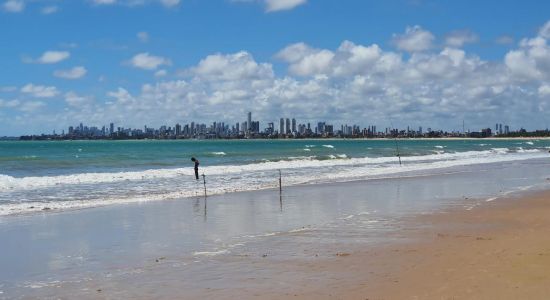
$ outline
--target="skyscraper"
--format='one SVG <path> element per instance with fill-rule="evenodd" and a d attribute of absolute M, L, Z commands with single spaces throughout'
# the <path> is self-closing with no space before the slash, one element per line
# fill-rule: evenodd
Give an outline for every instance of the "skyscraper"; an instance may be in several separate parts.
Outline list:
<path fill-rule="evenodd" d="M 110 123 L 110 129 L 109 133 L 112 135 L 114 132 L 114 123 Z"/>
<path fill-rule="evenodd" d="M 290 123 L 290 119 L 288 118 L 286 118 L 286 132 L 284 133 L 289 134 L 291 133 Z"/>
<path fill-rule="evenodd" d="M 285 134 L 284 127 L 284 118 L 280 118 L 280 123 L 279 134 Z"/>
<path fill-rule="evenodd" d="M 292 133 L 295 133 L 296 131 L 296 121 L 293 117 L 292 122 Z"/>
<path fill-rule="evenodd" d="M 251 132 L 253 127 L 252 126 L 252 121 L 251 112 L 248 112 L 247 119 L 247 126 L 248 124 L 247 132 L 249 133 Z"/>

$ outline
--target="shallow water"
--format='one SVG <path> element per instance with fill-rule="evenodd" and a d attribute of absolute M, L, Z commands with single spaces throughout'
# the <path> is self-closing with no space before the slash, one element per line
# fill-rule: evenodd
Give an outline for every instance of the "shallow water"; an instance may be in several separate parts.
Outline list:
<path fill-rule="evenodd" d="M 409 172 L 419 172 L 443 168 L 495 162 L 515 161 L 549 157 L 550 140 L 500 140 L 401 140 L 397 141 L 391 140 L 238 140 L 192 141 L 188 140 L 158 141 L 85 141 L 43 142 L 0 142 L 0 216 L 36 212 L 46 209 L 58 210 L 91 207 L 111 204 L 173 199 L 197 196 L 202 193 L 202 183 L 193 180 L 193 169 L 189 158 L 194 155 L 201 161 L 200 172 L 205 174 L 209 194 L 222 194 L 230 192 L 258 190 L 277 187 L 280 169 L 286 186 L 390 177 Z M 396 145 L 400 150 L 402 166 L 396 156 Z"/>
<path fill-rule="evenodd" d="M 0 297 L 75 295 L 93 297 L 97 286 L 109 286 L 118 290 L 120 297 L 141 294 L 151 281 L 161 284 L 179 278 L 191 294 L 200 293 L 202 288 L 241 284 L 231 279 L 247 277 L 246 272 L 254 272 L 253 277 L 270 277 L 270 270 L 258 270 L 251 266 L 225 261 L 247 256 L 258 257 L 265 255 L 274 260 L 291 258 L 306 259 L 313 254 L 311 249 L 316 249 L 316 255 L 333 255 L 338 245 L 353 244 L 367 245 L 392 241 L 392 231 L 399 229 L 400 218 L 434 211 L 449 207 L 468 209 L 495 197 L 548 188 L 550 183 L 550 159 L 531 159 L 516 161 L 404 172 L 393 178 L 314 185 L 285 186 L 281 197 L 276 189 L 225 194 L 205 199 L 201 197 L 123 205 L 114 205 L 91 209 L 4 217 L 0 219 L 0 240 L 4 241 L 2 247 L 0 282 Z"/>

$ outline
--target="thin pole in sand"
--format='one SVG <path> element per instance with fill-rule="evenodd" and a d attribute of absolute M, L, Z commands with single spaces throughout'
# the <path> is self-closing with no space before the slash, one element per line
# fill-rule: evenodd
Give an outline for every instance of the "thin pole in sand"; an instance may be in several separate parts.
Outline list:
<path fill-rule="evenodd" d="M 397 137 L 399 132 L 398 129 L 394 138 L 396 148 L 397 156 L 399 160 L 399 165 L 401 166 L 402 164 L 400 155 L 398 142 Z M 392 121 L 390 117 L 390 124 L 392 128 L 392 136 L 393 134 L 393 129 L 395 129 Z"/>
<path fill-rule="evenodd" d="M 203 174 L 202 173 L 204 188 L 204 197 L 206 198 L 207 196 L 206 183 L 205 179 L 205 175 Z"/>
<path fill-rule="evenodd" d="M 399 165 L 401 166 L 402 164 L 399 150 L 399 146 L 397 141 L 397 137 L 396 136 L 395 140 L 397 155 L 397 156 L 399 160 Z"/>
<path fill-rule="evenodd" d="M 207 193 L 206 186 L 205 175 L 203 172 L 202 177 L 203 177 L 204 193 L 204 219 L 206 222 L 207 210 Z"/>
<path fill-rule="evenodd" d="M 279 192 L 280 198 L 280 208 L 282 212 L 282 176 L 280 168 L 278 171 L 279 171 L 279 190 L 280 194 Z"/>
<path fill-rule="evenodd" d="M 282 192 L 282 176 L 280 168 L 278 171 L 279 173 L 279 189 L 281 195 Z"/>

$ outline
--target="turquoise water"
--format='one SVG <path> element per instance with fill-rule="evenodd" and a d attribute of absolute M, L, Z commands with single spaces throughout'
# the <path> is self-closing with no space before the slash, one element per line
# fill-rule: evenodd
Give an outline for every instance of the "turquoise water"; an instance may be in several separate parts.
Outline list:
<path fill-rule="evenodd" d="M 73 174 L 85 172 L 103 172 L 185 167 L 191 165 L 190 157 L 194 156 L 200 159 L 202 166 L 237 164 L 250 164 L 271 161 L 308 159 L 323 160 L 338 158 L 352 158 L 396 156 L 398 146 L 401 156 L 418 156 L 439 153 L 449 153 L 498 149 L 522 150 L 543 149 L 550 146 L 550 140 L 519 141 L 515 140 L 398 140 L 325 140 L 220 140 L 210 141 L 180 140 L 160 141 L 148 140 L 146 141 L 72 141 L 0 142 L 0 174 L 17 177 Z"/>
<path fill-rule="evenodd" d="M 114 203 L 156 200 L 194 196 L 198 194 L 199 186 L 193 178 L 191 156 L 197 157 L 201 163 L 200 172 L 205 174 L 208 179 L 210 192 L 214 194 L 276 187 L 278 179 L 278 170 L 282 170 L 287 185 L 377 178 L 405 172 L 416 172 L 453 166 L 548 157 L 550 140 L 483 139 L 469 140 L 323 140 L 223 140 L 61 141 L 0 142 L 0 215 L 33 211 L 47 207 L 57 209 L 84 207 Z M 403 166 L 398 165 L 397 147 L 403 160 Z"/>

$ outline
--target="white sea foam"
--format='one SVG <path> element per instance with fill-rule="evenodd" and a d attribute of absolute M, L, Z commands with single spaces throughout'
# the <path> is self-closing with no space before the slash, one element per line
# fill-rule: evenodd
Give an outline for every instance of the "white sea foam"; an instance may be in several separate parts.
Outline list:
<path fill-rule="evenodd" d="M 305 151 L 311 151 L 311 149 L 307 148 L 302 149 Z"/>
<path fill-rule="evenodd" d="M 534 143 L 530 141 L 526 141 L 528 142 L 525 142 L 525 144 L 532 145 L 534 145 Z"/>
<path fill-rule="evenodd" d="M 196 256 L 215 256 L 223 254 L 228 254 L 229 252 L 229 250 L 225 249 L 217 251 L 212 251 L 194 252 L 193 255 Z"/>
<path fill-rule="evenodd" d="M 433 147 L 436 147 L 434 148 L 442 149 L 446 147 L 446 146 L 437 145 Z"/>
<path fill-rule="evenodd" d="M 336 156 L 339 158 L 347 158 L 349 157 L 345 154 L 337 154 Z"/>
<path fill-rule="evenodd" d="M 225 156 L 226 154 L 227 153 L 223 152 L 219 151 L 221 152 L 211 152 L 211 154 L 219 156 Z"/>
<path fill-rule="evenodd" d="M 323 147 L 328 148 L 334 148 L 334 146 L 332 145 L 322 145 Z"/>
<path fill-rule="evenodd" d="M 30 177 L 18 178 L 6 175 L 0 175 L 0 191 L 23 189 L 32 189 L 50 187 L 61 185 L 106 183 L 128 181 L 147 181 L 174 178 L 184 176 L 192 176 L 194 171 L 190 168 L 175 168 L 173 169 L 153 169 L 141 171 L 102 173 L 83 173 L 67 175 Z M 290 170 L 308 168 L 321 168 L 333 166 L 370 165 L 375 165 L 393 163 L 397 162 L 396 157 L 374 157 L 352 158 L 345 160 L 335 160 L 335 155 L 330 155 L 334 160 L 316 160 L 314 156 L 294 157 L 284 161 L 268 161 L 254 164 L 236 165 L 210 166 L 200 169 L 208 176 L 219 176 L 239 174 L 260 171 Z M 534 155 L 521 155 L 512 152 L 507 148 L 492 148 L 492 150 L 478 151 L 472 151 L 415 156 L 401 157 L 402 163 L 422 163 L 414 165 L 422 169 L 452 165 L 472 164 L 479 163 L 518 160 L 541 157 L 547 157 L 546 153 L 537 149 L 530 149 L 518 153 Z M 391 174 L 397 171 L 390 165 L 383 169 Z"/>
<path fill-rule="evenodd" d="M 299 157 L 289 161 L 271 161 L 242 165 L 208 166 L 200 169 L 212 183 L 208 187 L 208 195 L 272 188 L 277 187 L 278 169 L 283 171 L 286 185 L 317 183 L 388 177 L 404 172 L 430 170 L 458 166 L 520 160 L 548 157 L 547 150 L 528 149 L 524 151 L 512 151 L 506 148 L 494 148 L 490 150 L 448 153 L 401 157 L 403 165 L 399 166 L 396 157 L 372 157 L 319 160 L 312 157 Z M 137 186 L 136 190 L 116 195 L 106 192 L 102 194 L 101 189 L 97 190 L 97 196 L 81 199 L 73 199 L 49 200 L 45 197 L 0 205 L 0 215 L 16 214 L 30 212 L 39 212 L 46 208 L 50 211 L 99 206 L 117 203 L 127 203 L 173 199 L 197 196 L 198 184 L 184 180 L 181 184 L 174 186 L 164 182 L 179 182 L 179 178 L 191 177 L 193 173 L 192 168 L 181 168 L 177 169 L 154 169 L 142 171 L 101 173 L 84 173 L 67 175 L 18 178 L 0 174 L 0 192 L 8 194 L 13 192 L 24 193 L 32 193 L 35 189 L 40 196 L 42 189 L 56 190 L 61 189 L 74 189 L 79 190 L 81 185 L 91 185 L 92 189 L 95 184 L 107 184 L 114 189 L 120 188 L 124 189 L 129 185 Z M 142 182 L 152 187 L 153 193 L 146 189 L 140 190 Z M 331 172 L 326 172 L 326 168 L 330 168 Z"/>

